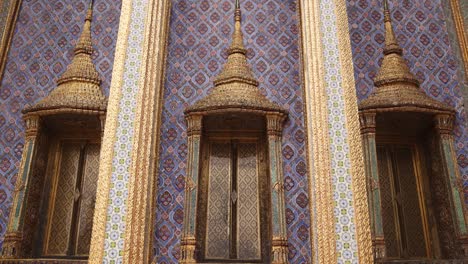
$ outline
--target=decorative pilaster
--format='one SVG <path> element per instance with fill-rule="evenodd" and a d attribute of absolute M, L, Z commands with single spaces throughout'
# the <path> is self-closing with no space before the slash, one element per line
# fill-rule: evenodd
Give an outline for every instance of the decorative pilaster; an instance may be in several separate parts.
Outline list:
<path fill-rule="evenodd" d="M 464 206 L 464 203 L 462 187 L 462 180 L 459 176 L 453 144 L 453 140 L 452 133 L 454 125 L 454 116 L 450 114 L 439 114 L 434 117 L 435 127 L 439 137 L 440 147 L 440 152 L 445 164 L 444 169 L 447 176 L 447 184 L 451 197 L 452 209 L 455 220 L 453 218 L 457 231 L 457 237 L 463 249 L 463 253 L 465 257 L 468 257 L 468 235 L 467 218 Z"/>
<path fill-rule="evenodd" d="M 385 258 L 386 254 L 385 249 L 385 242 L 382 222 L 381 203 L 381 197 L 378 170 L 376 144 L 376 112 L 365 112 L 360 114 L 360 118 L 361 134 L 363 142 L 364 157 L 365 163 L 365 169 L 367 181 L 367 190 L 371 224 L 372 239 L 374 251 L 374 258 L 377 259 Z"/>
<path fill-rule="evenodd" d="M 281 150 L 282 144 L 282 134 L 283 124 L 285 117 L 283 114 L 269 114 L 266 116 L 267 122 L 267 129 L 269 149 L 269 165 L 271 184 L 271 195 L 272 229 L 272 251 L 271 260 L 273 264 L 283 264 L 288 263 L 288 251 L 285 206 L 284 181 Z"/>
<path fill-rule="evenodd" d="M 180 263 L 196 263 L 196 256 L 195 252 L 196 248 L 196 241 L 195 234 L 196 230 L 197 208 L 197 197 L 198 189 L 199 169 L 200 147 L 202 127 L 202 115 L 188 115 L 186 118 L 187 122 L 188 150 L 188 156 L 187 173 L 185 186 L 184 221 L 183 234 L 181 244 L 181 259 Z"/>
<path fill-rule="evenodd" d="M 34 170 L 33 165 L 35 158 L 40 128 L 40 118 L 36 114 L 31 116 L 25 116 L 26 134 L 24 147 L 20 166 L 14 191 L 14 199 L 11 209 L 8 227 L 3 245 L 2 258 L 21 258 L 23 253 L 21 248 L 25 215 L 26 200 L 25 197 L 28 193 L 29 183 Z"/>

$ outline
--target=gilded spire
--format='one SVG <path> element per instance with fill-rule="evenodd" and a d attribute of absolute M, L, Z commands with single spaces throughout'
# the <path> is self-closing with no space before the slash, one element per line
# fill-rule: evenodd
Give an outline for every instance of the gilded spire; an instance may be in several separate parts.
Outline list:
<path fill-rule="evenodd" d="M 81 53 L 85 53 L 91 55 L 92 55 L 93 51 L 94 51 L 92 46 L 91 37 L 91 26 L 93 14 L 93 10 L 94 0 L 91 0 L 88 9 L 82 33 L 78 42 L 78 43 L 75 48 L 75 54 Z"/>
<path fill-rule="evenodd" d="M 83 29 L 80 37 L 74 50 L 75 55 L 72 61 L 67 70 L 58 81 L 58 84 L 64 83 L 71 80 L 75 80 L 80 79 L 86 81 L 92 82 L 99 85 L 101 81 L 99 75 L 95 69 L 95 66 L 92 60 L 92 55 L 94 51 L 92 44 L 91 30 L 91 26 L 93 14 L 93 10 L 94 0 L 90 0 L 89 6 L 84 23 Z"/>
<path fill-rule="evenodd" d="M 107 101 L 101 91 L 100 86 L 101 80 L 92 59 L 92 55 L 94 50 L 92 44 L 91 31 L 91 27 L 93 15 L 93 8 L 94 0 L 90 0 L 89 8 L 88 8 L 82 32 L 74 50 L 74 56 L 71 63 L 63 75 L 58 79 L 56 88 L 46 97 L 32 107 L 26 108 L 24 112 L 28 112 L 51 109 L 66 109 L 106 110 Z"/>
<path fill-rule="evenodd" d="M 229 54 L 232 54 L 237 52 L 241 53 L 246 54 L 246 51 L 244 47 L 243 40 L 243 34 L 241 29 L 242 15 L 239 0 L 236 0 L 235 6 L 234 23 L 234 29 L 233 38 L 230 50 L 229 49 Z"/>
<path fill-rule="evenodd" d="M 393 28 L 389 6 L 387 0 L 383 0 L 384 10 L 385 39 L 384 56 L 381 68 L 375 80 L 375 84 L 377 87 L 381 86 L 386 83 L 389 83 L 397 81 L 403 81 L 407 82 L 412 83 L 417 86 L 420 85 L 418 81 L 410 71 L 409 67 L 407 66 L 406 62 L 402 56 L 403 52 L 397 41 Z"/>
<path fill-rule="evenodd" d="M 234 31 L 232 37 L 232 42 L 230 47 L 228 51 L 228 57 L 227 62 L 224 67 L 222 71 L 216 79 L 215 84 L 216 86 L 225 82 L 235 79 L 242 80 L 243 82 L 247 82 L 253 85 L 258 86 L 258 82 L 254 77 L 249 65 L 248 64 L 246 56 L 247 52 L 244 46 L 243 34 L 241 26 L 242 18 L 242 12 L 241 12 L 239 0 L 236 0 L 235 4 L 234 19 Z"/>
<path fill-rule="evenodd" d="M 393 53 L 402 54 L 402 50 L 397 41 L 395 35 L 393 28 L 390 11 L 389 9 L 388 0 L 384 0 L 384 20 L 386 33 L 385 36 L 385 43 L 384 54 L 388 54 Z"/>
<path fill-rule="evenodd" d="M 205 111 L 210 109 L 229 108 L 256 109 L 261 109 L 269 111 L 286 112 L 277 105 L 269 101 L 265 96 L 261 94 L 258 88 L 258 82 L 255 78 L 246 58 L 247 50 L 245 49 L 241 24 L 242 20 L 242 14 L 239 0 L 235 0 L 234 21 L 234 31 L 232 37 L 232 42 L 228 51 L 228 56 L 227 61 L 221 72 L 214 81 L 215 86 L 212 92 L 207 96 L 196 103 L 187 109 L 185 113 L 201 111 Z"/>
<path fill-rule="evenodd" d="M 394 109 L 398 108 L 427 109 L 435 109 L 445 111 L 450 108 L 428 96 L 419 87 L 419 82 L 412 73 L 402 55 L 403 51 L 397 41 L 392 24 L 390 9 L 387 0 L 383 0 L 385 33 L 385 46 L 383 51 L 384 55 L 381 67 L 378 74 L 374 80 L 374 84 L 376 88 L 372 94 L 366 99 L 361 102 L 359 106 L 360 110 L 371 109 Z"/>

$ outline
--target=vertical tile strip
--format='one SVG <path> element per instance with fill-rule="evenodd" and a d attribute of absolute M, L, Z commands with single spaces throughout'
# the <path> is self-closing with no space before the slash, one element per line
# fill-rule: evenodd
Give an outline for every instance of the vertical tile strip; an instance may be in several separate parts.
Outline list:
<path fill-rule="evenodd" d="M 327 96 L 328 121 L 329 127 L 331 163 L 331 175 L 333 187 L 334 212 L 335 220 L 336 239 L 337 255 L 337 263 L 358 263 L 357 244 L 357 240 L 355 235 L 356 225 L 354 220 L 355 214 L 353 200 L 351 166 L 348 139 L 348 133 L 346 123 L 345 103 L 343 81 L 340 62 L 340 52 L 339 48 L 338 31 L 336 21 L 335 5 L 334 1 L 321 1 L 322 37 L 323 53 L 325 68 L 325 77 Z"/>

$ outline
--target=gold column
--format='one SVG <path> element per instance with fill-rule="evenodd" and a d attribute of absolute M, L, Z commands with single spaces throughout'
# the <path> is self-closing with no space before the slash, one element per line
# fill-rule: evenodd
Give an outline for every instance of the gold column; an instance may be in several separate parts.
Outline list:
<path fill-rule="evenodd" d="M 360 116 L 361 132 L 363 143 L 365 166 L 367 181 L 367 190 L 372 237 L 374 252 L 374 258 L 377 259 L 385 258 L 386 254 L 385 249 L 385 244 L 382 220 L 380 186 L 379 181 L 376 146 L 376 112 L 369 112 L 367 113 L 361 113 Z"/>
<path fill-rule="evenodd" d="M 130 139 L 128 144 L 133 144 L 128 187 L 127 213 L 125 218 L 126 226 L 124 237 L 124 247 L 121 258 L 123 263 L 150 263 L 153 254 L 151 245 L 153 241 L 156 188 L 155 184 L 158 167 L 158 157 L 162 103 L 162 97 L 164 86 L 166 51 L 168 35 L 171 5 L 171 0 L 150 0 L 146 1 L 132 0 L 122 0 L 122 5 L 119 28 L 107 115 L 102 121 L 106 121 L 101 152 L 98 186 L 93 226 L 93 233 L 90 252 L 89 263 L 102 263 L 105 255 L 106 224 L 108 215 L 109 197 L 112 184 L 111 179 L 113 159 L 115 155 L 114 150 L 117 141 L 116 132 L 119 126 L 119 116 L 125 81 L 124 78 L 127 55 L 132 28 L 134 8 L 144 5 L 147 12 L 140 15 L 145 17 L 144 22 L 144 33 L 144 42 L 141 52 L 142 63 L 138 75 L 132 73 L 132 76 L 139 76 L 139 80 L 130 80 L 138 84 L 139 92 L 135 95 L 137 104 L 134 125 L 134 137 Z"/>
<path fill-rule="evenodd" d="M 170 14 L 171 0 L 158 0 L 150 2 L 146 22 L 145 43 L 143 51 L 147 58 L 141 66 L 142 76 L 140 81 L 141 89 L 139 94 L 136 120 L 141 120 L 135 124 L 135 135 L 133 139 L 134 149 L 132 157 L 129 188 L 127 226 L 125 233 L 125 242 L 123 263 L 149 263 L 153 253 L 151 246 L 153 242 L 154 214 L 156 191 L 156 184 L 158 164 L 160 130 L 161 120 L 160 115 L 162 108 L 162 104 L 165 76 L 166 43 L 167 43 Z"/>
<path fill-rule="evenodd" d="M 283 123 L 285 119 L 284 114 L 267 114 L 266 118 L 267 122 L 267 126 L 269 159 L 269 168 L 271 184 L 271 200 L 272 222 L 272 251 L 271 260 L 273 264 L 284 264 L 288 263 L 288 250 L 285 205 L 284 180 L 282 154 L 281 150 L 282 146 L 282 137 Z"/>
<path fill-rule="evenodd" d="M 34 162 L 36 155 L 40 129 L 40 117 L 36 115 L 24 117 L 26 128 L 26 133 L 25 142 L 22 155 L 21 163 L 17 177 L 14 193 L 14 199 L 11 209 L 8 227 L 3 245 L 2 258 L 18 258 L 22 257 L 22 251 L 21 247 L 22 241 L 22 234 L 25 216 L 26 196 L 27 195 L 31 177 L 34 171 Z"/>
<path fill-rule="evenodd" d="M 180 263 L 188 264 L 191 263 L 197 263 L 195 254 L 196 246 L 196 236 L 197 201 L 200 155 L 200 149 L 202 126 L 202 115 L 190 115 L 186 117 L 187 123 L 188 149 L 188 154 L 187 171 L 185 187 L 184 219 L 183 233 L 181 243 L 181 259 Z"/>
<path fill-rule="evenodd" d="M 467 214 L 464 202 L 462 178 L 460 178 L 458 166 L 456 160 L 456 156 L 453 144 L 453 138 L 452 133 L 454 125 L 454 116 L 447 114 L 437 114 L 434 119 L 436 130 L 439 137 L 439 147 L 444 166 L 444 170 L 446 175 L 446 180 L 447 188 L 450 193 L 450 198 L 454 220 L 457 232 L 457 237 L 463 249 L 464 256 L 468 258 L 468 237 Z"/>
<path fill-rule="evenodd" d="M 468 26 L 468 25 L 464 25 L 464 22 L 459 1 L 461 0 L 450 0 L 451 9 L 453 14 L 454 21 L 455 27 L 457 34 L 461 51 L 464 64 L 465 73 L 465 77 L 468 78 L 468 47 L 467 30 L 465 26 Z"/>
<path fill-rule="evenodd" d="M 324 47 L 329 44 L 324 42 L 324 36 L 329 32 L 323 32 L 324 29 L 336 27 L 337 35 L 334 40 L 333 45 L 337 42 L 338 51 L 331 56 L 338 56 L 337 74 L 340 75 L 341 85 L 344 95 L 344 110 L 345 118 L 344 123 L 347 135 L 347 143 L 349 147 L 350 173 L 352 177 L 352 184 L 353 202 L 354 220 L 356 227 L 357 253 L 360 263 L 372 263 L 372 245 L 367 197 L 363 155 L 361 138 L 359 132 L 359 122 L 355 84 L 352 72 L 353 68 L 348 20 L 345 0 L 301 0 L 299 5 L 302 31 L 303 78 L 305 99 L 308 163 L 310 174 L 309 186 L 311 225 L 311 244 L 313 259 L 313 263 L 336 263 L 338 257 L 335 224 L 336 220 L 333 209 L 335 205 L 333 197 L 332 173 L 330 127 L 328 99 L 328 84 L 325 78 L 327 70 L 325 66 Z M 323 25 L 331 21 L 322 21 L 323 17 L 336 18 L 331 24 Z M 334 9 L 329 13 L 323 14 L 322 7 L 330 7 Z M 328 76 L 332 80 L 337 80 L 338 76 Z"/>
<path fill-rule="evenodd" d="M 313 257 L 313 263 L 336 263 L 336 245 L 333 207 L 331 178 L 331 167 L 330 150 L 328 144 L 330 142 L 328 125 L 327 99 L 324 69 L 323 47 L 321 42 L 322 36 L 320 18 L 320 0 L 300 0 L 300 9 L 302 32 L 302 42 L 304 95 L 306 119 L 308 164 L 310 173 L 309 186 L 311 225 L 311 245 Z M 313 234 L 313 226 L 316 226 L 317 234 Z"/>

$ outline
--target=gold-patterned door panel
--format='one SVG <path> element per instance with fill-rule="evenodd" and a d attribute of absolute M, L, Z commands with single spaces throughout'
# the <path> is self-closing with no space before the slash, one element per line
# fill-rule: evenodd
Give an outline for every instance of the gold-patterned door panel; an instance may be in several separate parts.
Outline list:
<path fill-rule="evenodd" d="M 382 215 L 387 257 L 392 258 L 425 258 L 428 254 L 426 248 L 426 238 L 430 235 L 425 233 L 424 227 L 427 222 L 424 217 L 424 199 L 422 196 L 420 177 L 417 173 L 415 161 L 415 151 L 414 147 L 405 145 L 378 145 L 378 159 L 379 175 L 382 200 Z"/>
<path fill-rule="evenodd" d="M 75 197 L 75 187 L 77 178 L 80 154 L 80 144 L 76 143 L 67 143 L 61 145 L 58 173 L 56 176 L 57 181 L 56 186 L 55 195 L 53 195 L 53 207 L 50 217 L 48 241 L 45 254 L 51 256 L 63 256 L 67 255 L 71 231 L 71 227 L 74 201 Z"/>
<path fill-rule="evenodd" d="M 427 257 L 425 239 L 423 225 L 424 227 L 422 212 L 423 208 L 420 207 L 420 198 L 418 194 L 418 189 L 417 178 L 413 161 L 413 150 L 407 147 L 399 147 L 395 149 L 395 160 L 397 167 L 397 171 L 401 200 L 402 201 L 401 205 L 403 214 L 403 219 L 400 221 L 403 222 L 406 239 L 406 250 L 405 255 L 409 257 Z"/>
<path fill-rule="evenodd" d="M 209 167 L 209 178 L 207 215 L 206 234 L 206 249 L 205 257 L 208 259 L 229 259 L 231 246 L 230 241 L 230 235 L 231 209 L 230 205 L 231 185 L 231 151 L 230 144 L 216 143 L 212 143 L 210 148 Z"/>
<path fill-rule="evenodd" d="M 258 147 L 257 143 L 232 141 L 214 142 L 209 143 L 207 191 L 206 228 L 204 259 L 208 261 L 247 261 L 258 262 L 262 260 L 261 225 L 261 205 L 259 187 L 259 168 Z"/>
<path fill-rule="evenodd" d="M 86 147 L 85 157 L 83 177 L 83 181 L 81 189 L 81 201 L 79 213 L 79 223 L 76 247 L 76 254 L 82 256 L 87 256 L 89 253 L 92 229 L 93 218 L 96 196 L 96 191 L 98 176 L 100 146 L 99 144 L 91 144 Z"/>
<path fill-rule="evenodd" d="M 257 144 L 238 144 L 237 183 L 238 196 L 237 209 L 237 235 L 237 255 L 239 259 L 248 260 L 261 260 L 260 222 L 259 193 L 258 171 Z"/>
<path fill-rule="evenodd" d="M 389 154 L 386 148 L 380 146 L 377 148 L 378 168 L 380 186 L 382 213 L 382 220 L 385 239 L 386 253 L 388 257 L 395 258 L 400 257 L 399 238 L 397 234 L 396 218 L 395 214 L 396 206 L 394 202 L 392 175 L 391 176 L 392 171 Z"/>

